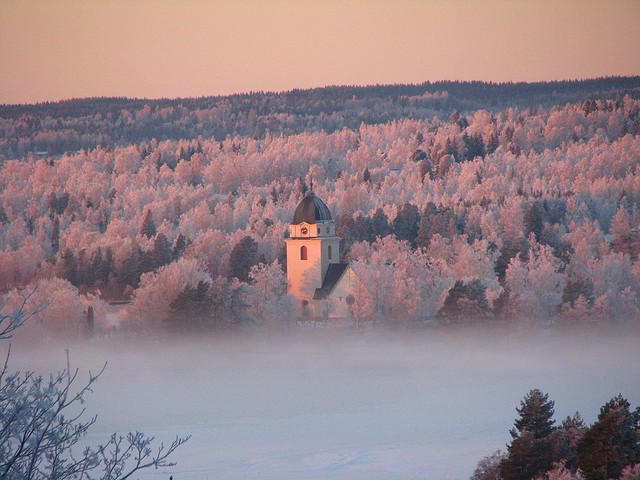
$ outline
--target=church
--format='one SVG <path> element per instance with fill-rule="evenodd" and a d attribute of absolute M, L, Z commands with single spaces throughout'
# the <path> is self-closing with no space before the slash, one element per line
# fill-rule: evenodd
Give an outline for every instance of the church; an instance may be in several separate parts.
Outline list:
<path fill-rule="evenodd" d="M 328 321 L 351 320 L 351 307 L 355 301 L 352 291 L 355 275 L 349 264 L 340 262 L 340 239 L 336 234 L 336 227 L 327 205 L 311 190 L 296 207 L 289 230 L 290 234 L 286 242 L 288 290 L 299 302 L 299 321 Z"/>

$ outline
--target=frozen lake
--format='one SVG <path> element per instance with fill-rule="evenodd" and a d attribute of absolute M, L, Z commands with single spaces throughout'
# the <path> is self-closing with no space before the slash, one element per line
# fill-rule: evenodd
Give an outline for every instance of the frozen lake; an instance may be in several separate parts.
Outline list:
<path fill-rule="evenodd" d="M 640 405 L 640 333 L 627 327 L 568 331 L 513 329 L 506 331 L 492 327 L 481 330 L 424 330 L 410 334 L 384 331 L 302 330 L 278 336 L 251 334 L 195 339 L 179 338 L 70 346 L 72 365 L 95 371 L 108 359 L 108 368 L 87 401 L 87 413 L 100 415 L 87 441 L 94 445 L 106 440 L 111 433 L 141 430 L 169 443 L 176 434 L 193 437 L 173 455 L 176 467 L 145 472 L 140 479 L 243 479 L 467 479 L 481 458 L 506 445 L 520 400 L 531 388 L 540 388 L 556 402 L 556 422 L 578 410 L 589 424 L 595 419 L 600 406 L 620 392 L 635 406 Z M 12 369 L 59 369 L 65 365 L 64 347 L 29 349 L 14 345 Z"/>

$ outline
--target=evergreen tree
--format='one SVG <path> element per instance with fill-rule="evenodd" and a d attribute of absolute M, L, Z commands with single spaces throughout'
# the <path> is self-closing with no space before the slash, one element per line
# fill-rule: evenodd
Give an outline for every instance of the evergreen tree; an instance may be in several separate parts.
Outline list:
<path fill-rule="evenodd" d="M 537 389 L 533 389 L 522 399 L 520 407 L 516 409 L 520 416 L 514 423 L 515 428 L 510 431 L 513 440 L 511 444 L 507 446 L 507 456 L 501 464 L 501 475 L 504 480 L 529 480 L 538 476 L 551 469 L 555 461 L 559 460 L 560 456 L 554 447 L 557 442 L 551 435 L 554 430 L 552 417 L 554 413 L 554 402 L 548 400 L 548 395 Z"/>
<path fill-rule="evenodd" d="M 491 154 L 496 151 L 500 144 L 499 143 L 499 139 L 498 134 L 494 132 L 489 138 L 488 140 L 485 148 L 486 154 Z"/>
<path fill-rule="evenodd" d="M 520 407 L 515 409 L 521 417 L 514 422 L 515 428 L 510 431 L 512 438 L 517 438 L 520 433 L 526 430 L 534 434 L 534 438 L 543 438 L 549 435 L 553 430 L 553 424 L 556 422 L 552 419 L 554 412 L 554 402 L 548 400 L 548 394 L 545 394 L 538 389 L 532 389 L 521 402 Z"/>
<path fill-rule="evenodd" d="M 417 206 L 406 202 L 399 210 L 396 217 L 393 222 L 393 232 L 398 240 L 407 240 L 415 249 L 415 242 L 418 232 L 418 226 L 420 219 L 420 214 Z"/>
<path fill-rule="evenodd" d="M 523 218 L 524 226 L 524 235 L 527 239 L 530 233 L 534 233 L 537 241 L 541 241 L 541 239 L 546 213 L 540 201 L 534 201 L 534 202 L 526 206 Z"/>
<path fill-rule="evenodd" d="M 507 268 L 512 258 L 518 256 L 524 262 L 526 262 L 528 258 L 528 254 L 529 246 L 527 242 L 524 238 L 515 241 L 507 239 L 504 240 L 503 246 L 500 250 L 500 255 L 496 261 L 494 269 L 500 282 L 504 283 Z"/>
<path fill-rule="evenodd" d="M 88 338 L 91 338 L 93 335 L 95 327 L 94 310 L 93 306 L 90 305 L 87 310 L 86 313 L 86 333 Z"/>
<path fill-rule="evenodd" d="M 59 218 L 56 216 L 54 220 L 52 233 L 51 236 L 51 242 L 52 250 L 54 255 L 59 251 L 60 231 L 60 225 Z"/>
<path fill-rule="evenodd" d="M 195 287 L 187 286 L 183 292 L 179 294 L 170 307 L 171 314 L 170 318 L 174 326 L 187 327 L 198 327 L 205 326 L 209 321 L 213 308 L 213 300 L 208 294 L 210 288 L 210 284 L 200 280 Z"/>
<path fill-rule="evenodd" d="M 142 256 L 142 252 L 136 248 L 131 252 L 131 256 L 127 258 L 123 261 L 121 269 L 118 276 L 121 289 L 125 290 L 127 286 L 134 288 L 138 288 L 140 281 L 140 277 L 143 272 L 141 270 Z"/>
<path fill-rule="evenodd" d="M 577 443 L 578 465 L 583 472 L 587 480 L 605 480 L 619 477 L 626 466 L 640 462 L 640 407 L 631 412 L 629 402 L 619 394 L 601 408 L 597 421 L 591 426 Z"/>
<path fill-rule="evenodd" d="M 176 239 L 173 246 L 172 255 L 172 260 L 176 260 L 182 256 L 186 247 L 186 238 L 181 232 Z"/>
<path fill-rule="evenodd" d="M 345 214 L 340 214 L 336 220 L 336 234 L 340 239 L 340 245 L 341 259 L 347 257 L 352 245 L 356 242 L 356 230 L 355 221 L 351 215 Z"/>
<path fill-rule="evenodd" d="M 154 222 L 151 210 L 147 209 L 143 222 L 140 233 L 148 238 L 153 238 L 156 234 L 156 226 Z"/>
<path fill-rule="evenodd" d="M 73 253 L 70 249 L 66 249 L 62 256 L 62 274 L 63 278 L 67 280 L 74 285 L 78 287 L 78 263 Z"/>
<path fill-rule="evenodd" d="M 489 310 L 489 306 L 486 296 L 486 289 L 479 279 L 474 279 L 466 283 L 460 280 L 456 281 L 455 285 L 450 289 L 443 305 L 437 315 L 455 319 L 463 319 L 474 316 L 486 314 Z"/>
<path fill-rule="evenodd" d="M 86 285 L 93 285 L 98 278 L 99 272 L 104 260 L 101 247 L 99 247 L 94 253 L 91 258 L 89 271 L 87 272 Z"/>
<path fill-rule="evenodd" d="M 373 238 L 380 237 L 382 238 L 390 234 L 390 229 L 387 217 L 382 208 L 378 208 L 374 213 L 371 219 L 371 234 Z"/>
<path fill-rule="evenodd" d="M 424 150 L 420 149 L 416 149 L 411 156 L 411 161 L 417 163 L 421 161 L 429 159 L 427 154 Z"/>
<path fill-rule="evenodd" d="M 485 150 L 485 146 L 481 134 L 474 134 L 470 136 L 465 132 L 462 137 L 465 149 L 465 160 L 471 160 L 476 157 L 484 158 L 486 154 Z"/>
<path fill-rule="evenodd" d="M 64 192 L 57 200 L 56 207 L 56 212 L 58 215 L 62 215 L 65 211 L 69 203 L 70 198 L 70 194 L 68 192 Z"/>
<path fill-rule="evenodd" d="M 577 444 L 587 430 L 586 426 L 579 412 L 576 412 L 572 417 L 568 416 L 563 421 L 560 428 L 558 429 L 561 433 L 566 445 L 565 462 L 565 466 L 574 472 L 577 467 Z"/>
<path fill-rule="evenodd" d="M 375 239 L 372 232 L 371 225 L 371 220 L 369 217 L 365 217 L 361 214 L 358 214 L 354 221 L 355 230 L 356 236 L 356 241 L 366 241 L 372 243 Z"/>
<path fill-rule="evenodd" d="M 424 184 L 425 177 L 428 175 L 429 179 L 433 180 L 434 176 L 434 168 L 431 161 L 429 159 L 425 159 L 420 161 L 419 165 L 420 167 L 420 172 L 421 180 Z"/>
<path fill-rule="evenodd" d="M 154 241 L 154 248 L 153 252 L 154 260 L 154 265 L 156 269 L 171 262 L 173 258 L 172 255 L 172 248 L 167 238 L 163 233 L 159 233 L 156 237 Z"/>
<path fill-rule="evenodd" d="M 590 307 L 593 306 L 595 300 L 593 280 L 587 278 L 569 278 L 563 291 L 562 303 L 573 306 L 580 296 L 585 300 Z"/>
<path fill-rule="evenodd" d="M 100 281 L 102 285 L 106 287 L 109 281 L 110 274 L 113 270 L 114 266 L 114 261 L 113 250 L 108 246 L 102 260 L 95 273 L 96 280 Z"/>
<path fill-rule="evenodd" d="M 228 278 L 230 279 L 236 278 L 244 282 L 249 282 L 249 272 L 252 266 L 256 265 L 258 258 L 258 246 L 254 239 L 250 236 L 245 236 L 242 240 L 235 245 L 231 252 Z"/>
<path fill-rule="evenodd" d="M 417 247 L 422 248 L 426 248 L 428 247 L 432 237 L 431 226 L 431 221 L 427 215 L 421 215 L 420 221 L 418 230 L 415 242 Z"/>
<path fill-rule="evenodd" d="M 1 203 L 0 205 L 0 224 L 3 225 L 4 225 L 9 223 L 8 218 L 3 205 Z"/>

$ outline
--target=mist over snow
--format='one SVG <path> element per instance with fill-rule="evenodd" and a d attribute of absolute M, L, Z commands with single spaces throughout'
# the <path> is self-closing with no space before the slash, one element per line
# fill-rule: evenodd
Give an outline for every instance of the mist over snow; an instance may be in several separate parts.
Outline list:
<path fill-rule="evenodd" d="M 268 336 L 245 332 L 224 336 L 200 338 L 172 336 L 160 339 L 129 339 L 118 342 L 93 342 L 70 347 L 71 366 L 80 368 L 82 378 L 109 363 L 86 405 L 88 415 L 100 415 L 85 441 L 93 446 L 105 441 L 112 432 L 142 431 L 168 443 L 177 435 L 193 435 L 190 441 L 174 453 L 175 468 L 142 472 L 139 479 L 166 479 L 172 474 L 175 480 L 213 478 L 236 479 L 468 479 L 480 458 L 506 445 L 520 399 L 532 388 L 541 388 L 556 404 L 556 423 L 578 410 L 588 424 L 594 421 L 601 405 L 620 392 L 636 407 L 640 402 L 640 333 L 637 327 L 609 325 L 595 328 L 534 330 L 492 328 L 430 329 L 413 332 L 368 331 L 356 332 L 345 329 L 304 329 Z M 16 370 L 36 369 L 46 374 L 67 365 L 63 346 L 32 348 L 18 344 L 12 347 L 11 367 Z"/>

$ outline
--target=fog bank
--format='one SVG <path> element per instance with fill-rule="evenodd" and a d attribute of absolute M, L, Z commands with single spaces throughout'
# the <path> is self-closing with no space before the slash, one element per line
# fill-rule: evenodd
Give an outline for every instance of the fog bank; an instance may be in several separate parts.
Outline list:
<path fill-rule="evenodd" d="M 109 365 L 87 402 L 87 414 L 100 414 L 87 442 L 96 445 L 115 431 L 141 430 L 167 442 L 177 435 L 192 435 L 192 439 L 175 453 L 176 467 L 142 473 L 140 479 L 164 479 L 173 474 L 175 480 L 208 478 L 315 479 L 423 479 L 468 478 L 480 458 L 506 445 L 520 400 L 532 388 L 541 388 L 556 404 L 556 423 L 579 410 L 587 423 L 594 421 L 601 405 L 620 392 L 636 407 L 640 402 L 640 334 L 637 328 L 611 326 L 588 330 L 441 329 L 409 332 L 330 330 L 298 330 L 275 337 L 252 333 L 203 338 L 176 337 L 92 343 L 70 347 L 71 363 L 85 375 L 86 370 L 98 371 L 106 360 Z M 18 345 L 12 347 L 11 369 L 35 369 L 46 372 L 66 366 L 63 346 L 32 349 Z"/>

